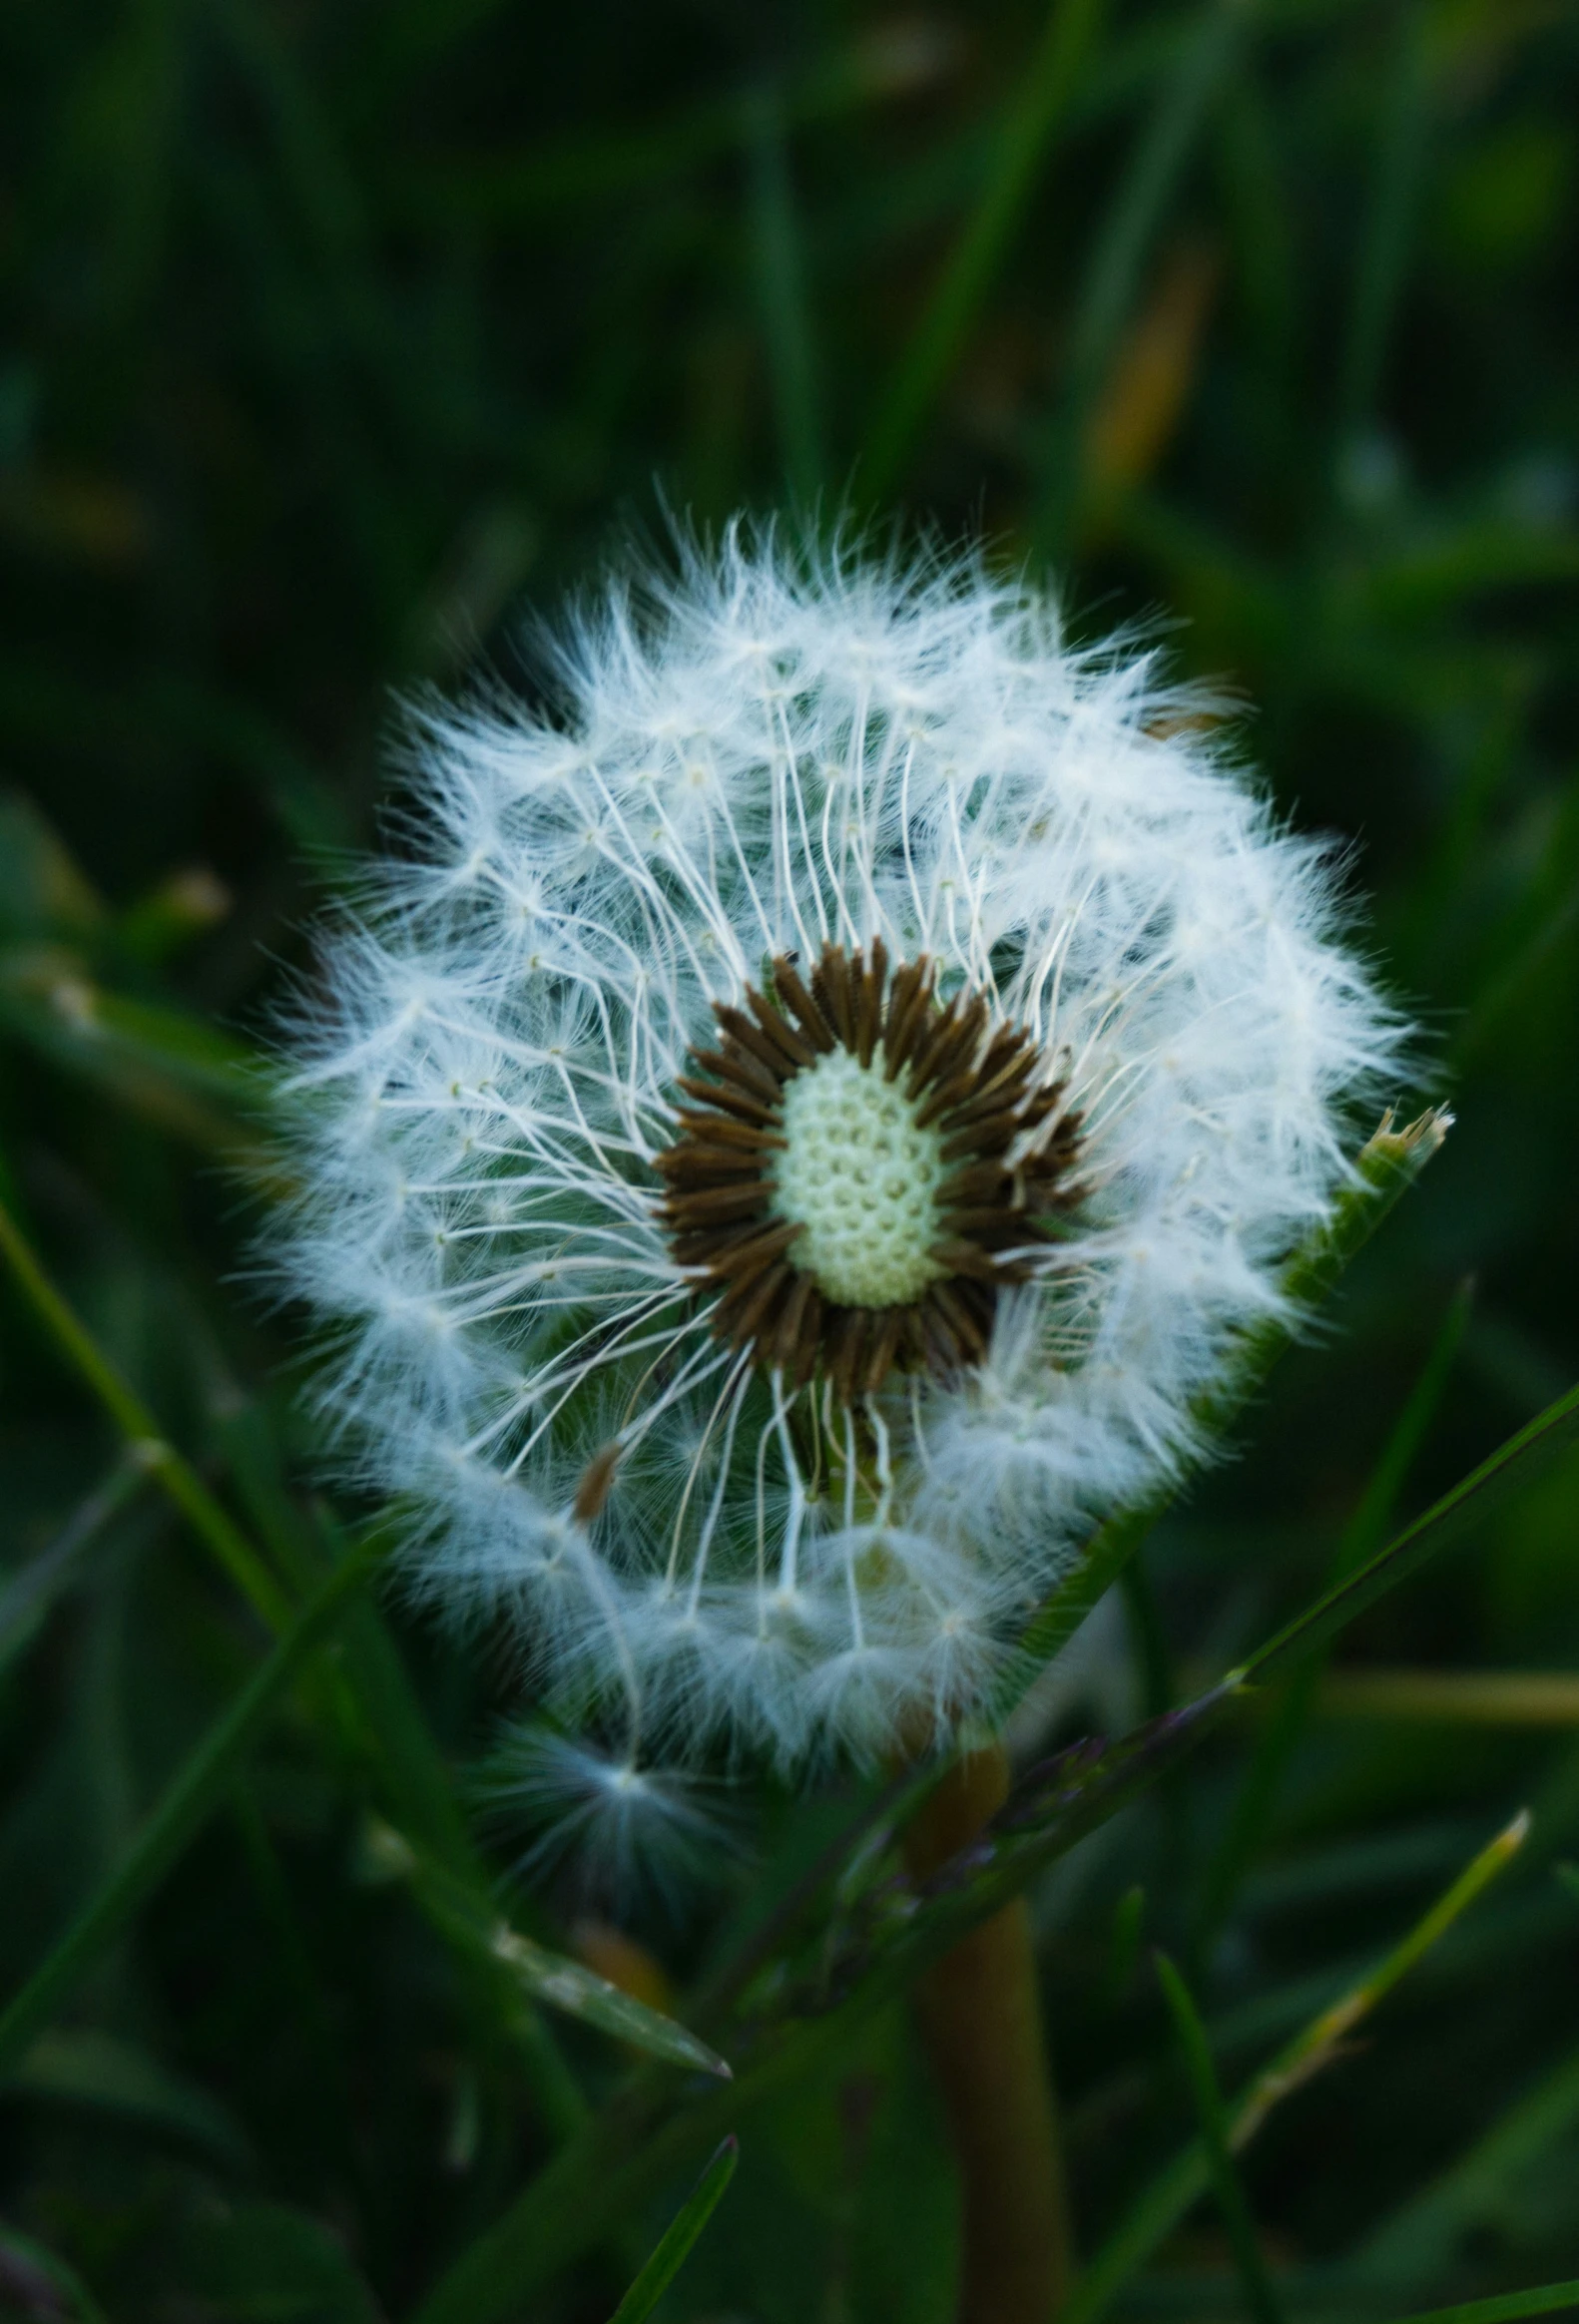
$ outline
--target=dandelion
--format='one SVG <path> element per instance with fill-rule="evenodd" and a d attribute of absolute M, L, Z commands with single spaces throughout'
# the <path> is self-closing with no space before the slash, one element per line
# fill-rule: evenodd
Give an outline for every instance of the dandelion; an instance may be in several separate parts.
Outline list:
<path fill-rule="evenodd" d="M 685 548 L 677 581 L 608 586 L 548 647 L 554 715 L 501 698 L 417 710 L 406 854 L 373 870 L 294 1033 L 305 1184 L 282 1264 L 335 1333 L 322 1390 L 366 1481 L 411 1512 L 408 1567 L 418 1592 L 462 1620 L 509 1629 L 562 1724 L 619 1733 L 617 1784 L 590 1758 L 578 1796 L 635 1799 L 646 1760 L 724 1747 L 794 1768 L 833 1751 L 871 1758 L 903 1733 L 952 1731 L 981 1703 L 1023 1621 L 1098 1516 L 1162 1482 L 1195 1449 L 1189 1412 L 1243 1329 L 1279 1312 L 1278 1264 L 1341 1188 L 1350 1112 L 1395 1065 L 1399 1027 L 1343 938 L 1330 854 L 1281 827 L 1194 698 L 1162 685 L 1152 653 L 1070 648 L 1046 599 L 973 560 L 870 563 L 846 547 L 799 558 L 736 529 L 717 551 Z"/>

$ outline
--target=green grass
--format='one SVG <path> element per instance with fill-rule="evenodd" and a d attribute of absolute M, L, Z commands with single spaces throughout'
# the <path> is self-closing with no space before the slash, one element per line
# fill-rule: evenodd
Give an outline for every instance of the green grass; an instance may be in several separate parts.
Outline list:
<path fill-rule="evenodd" d="M 1080 2318 L 1498 2319 L 1579 2307 L 1579 1736 L 1529 1675 L 1579 1672 L 1579 1458 L 1564 1449 L 1579 1361 L 1579 23 L 1538 0 L 1074 0 L 942 10 L 529 9 L 500 0 L 104 0 L 9 10 L 1 24 L 0 738 L 0 2317 L 605 2322 L 697 2230 L 656 2317 L 949 2324 L 958 2227 L 951 2159 L 903 1998 L 918 1967 L 1004 1894 L 1033 1897 L 1085 2278 Z M 646 1983 L 629 1999 L 563 1882 L 517 1883 L 474 1780 L 513 1687 L 501 1657 L 441 1637 L 372 1586 L 378 1512 L 326 1493 L 291 1335 L 238 1276 L 272 1171 L 253 1058 L 315 899 L 377 830 L 393 696 L 482 667 L 519 678 L 521 626 L 673 509 L 714 525 L 742 505 L 975 528 L 1058 582 L 1077 633 L 1163 618 L 1178 666 L 1253 704 L 1244 739 L 1288 810 L 1351 843 L 1375 952 L 1429 1032 L 1407 1108 L 1449 1102 L 1457 1125 L 1428 1170 L 1306 1261 L 1326 1319 L 1307 1345 L 1255 1348 L 1213 1420 L 1238 1453 L 1171 1504 L 1116 1520 L 1039 1625 L 1050 1646 L 1121 1577 L 1126 1617 L 1030 1752 L 1161 1714 L 1106 1757 L 1063 1762 L 968 1886 L 891 1917 L 882 1800 L 856 1786 L 747 1801 L 738 1868 L 674 1913 L 634 1912 Z M 1421 1672 L 1511 1679 L 1495 1693 L 1412 1684 Z"/>

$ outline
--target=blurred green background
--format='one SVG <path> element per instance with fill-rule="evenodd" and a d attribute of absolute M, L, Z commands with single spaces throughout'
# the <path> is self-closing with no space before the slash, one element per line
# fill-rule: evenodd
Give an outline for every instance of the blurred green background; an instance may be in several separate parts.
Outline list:
<path fill-rule="evenodd" d="M 1149 1545 L 1146 1572 L 1042 1719 L 1044 1739 L 1162 1702 L 1215 1673 L 1319 1586 L 1341 1532 L 1373 1543 L 1565 1388 L 1579 1371 L 1579 12 L 1544 0 L 985 0 L 950 9 L 611 0 L 9 0 L 0 37 L 0 1189 L 113 1360 L 287 1576 L 311 1575 L 332 1532 L 295 1396 L 295 1342 L 238 1279 L 265 1171 L 244 1066 L 324 887 L 376 832 L 396 696 L 482 670 L 527 684 L 526 628 L 634 538 L 662 557 L 669 510 L 706 527 L 741 508 L 932 522 L 1056 579 L 1077 635 L 1139 620 L 1246 705 L 1246 742 L 1291 813 L 1347 838 L 1376 956 L 1430 1034 L 1411 1103 L 1450 1098 L 1451 1141 L 1262 1402 L 1241 1452 Z M 1276 2116 L 1245 2170 L 1293 2315 L 1376 2316 L 1579 2272 L 1579 1469 L 1570 1462 L 1359 1627 L 1274 1760 L 1261 1713 L 1067 1861 L 1036 1895 L 1082 2244 L 1094 2250 L 1193 2118 L 1140 1933 L 1187 1960 L 1228 2088 L 1389 1943 L 1518 1804 L 1536 1810 L 1531 1843 L 1345 2059 Z M 389 1739 L 291 1698 L 199 1840 L 0 2085 L 0 2314 L 164 2319 L 399 2317 L 548 2149 L 552 2119 L 439 1937 L 367 1857 L 367 1809 L 386 1811 Z M 105 1874 L 203 1727 L 258 1663 L 263 1635 L 7 1285 L 0 1305 L 0 1997 L 11 1994 Z M 752 2118 L 739 2177 L 665 2307 L 665 2316 L 947 2324 L 954 2233 L 949 2159 L 901 2013 L 846 2068 Z M 463 1770 L 509 1694 L 497 1657 L 439 1642 L 391 1610 L 366 1653 Z M 1123 2289 L 1115 2314 L 1243 2314 L 1218 2215 L 1200 2204 Z M 569 2321 L 606 2316 L 665 2204 L 531 2309 Z M 637 1914 L 633 1934 L 683 1984 L 738 1901 L 728 1884 L 678 1921 Z M 756 1863 L 792 1861 L 825 1808 L 765 1798 Z M 613 1958 L 559 1891 L 519 1901 L 537 1935 Z M 603 2036 L 570 2030 L 570 2070 L 595 2097 L 621 2064 Z"/>

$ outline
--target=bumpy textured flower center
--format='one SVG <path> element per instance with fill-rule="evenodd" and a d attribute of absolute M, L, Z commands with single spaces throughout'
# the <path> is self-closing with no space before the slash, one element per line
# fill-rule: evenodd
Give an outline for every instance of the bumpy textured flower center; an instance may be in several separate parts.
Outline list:
<path fill-rule="evenodd" d="M 877 1389 L 894 1366 L 953 1374 L 986 1354 L 999 1286 L 1027 1278 L 1038 1246 L 1054 1239 L 1048 1214 L 1073 1205 L 1080 1124 L 1027 1028 L 994 1021 L 986 996 L 965 990 L 939 1005 L 933 964 L 924 958 L 890 970 L 882 943 L 863 951 L 825 946 L 805 983 L 790 957 L 773 961 L 765 992 L 747 989 L 744 1008 L 716 1003 L 720 1047 L 694 1054 L 675 1143 L 656 1160 L 667 1188 L 659 1207 L 678 1260 L 713 1299 L 712 1330 L 801 1384 L 819 1371 L 846 1405 Z"/>
<path fill-rule="evenodd" d="M 945 1174 L 940 1130 L 917 1120 L 917 1104 L 874 1060 L 866 1065 L 839 1047 L 821 1056 L 787 1085 L 781 1111 L 785 1145 L 774 1165 L 773 1214 L 803 1227 L 793 1246 L 794 1263 L 829 1298 L 844 1305 L 879 1309 L 910 1301 L 950 1270 L 933 1254 L 939 1231 L 938 1188 Z"/>

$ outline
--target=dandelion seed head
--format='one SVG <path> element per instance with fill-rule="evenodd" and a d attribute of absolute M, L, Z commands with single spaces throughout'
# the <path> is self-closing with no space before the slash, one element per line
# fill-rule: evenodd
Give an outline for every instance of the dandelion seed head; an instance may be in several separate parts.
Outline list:
<path fill-rule="evenodd" d="M 400 858 L 370 869 L 291 1033 L 301 1195 L 279 1234 L 278 1271 L 329 1329 L 320 1392 L 360 1482 L 410 1509 L 412 1587 L 459 1624 L 507 1629 L 549 1703 L 633 1741 L 559 1790 L 607 1808 L 661 1782 L 657 1760 L 761 1752 L 785 1767 L 886 1752 L 919 1715 L 947 1727 L 979 1706 L 1026 1616 L 1096 1518 L 1164 1480 L 1197 1450 L 1190 1412 L 1244 1330 L 1282 1312 L 1279 1265 L 1344 1185 L 1354 1118 L 1397 1073 L 1403 1031 L 1348 942 L 1332 854 L 1282 828 L 1210 715 L 1134 644 L 1071 649 L 1046 598 L 975 559 L 872 560 L 850 545 L 800 555 L 738 527 L 716 548 L 684 547 L 675 577 L 607 585 L 549 643 L 554 719 L 499 697 L 412 712 Z"/>

